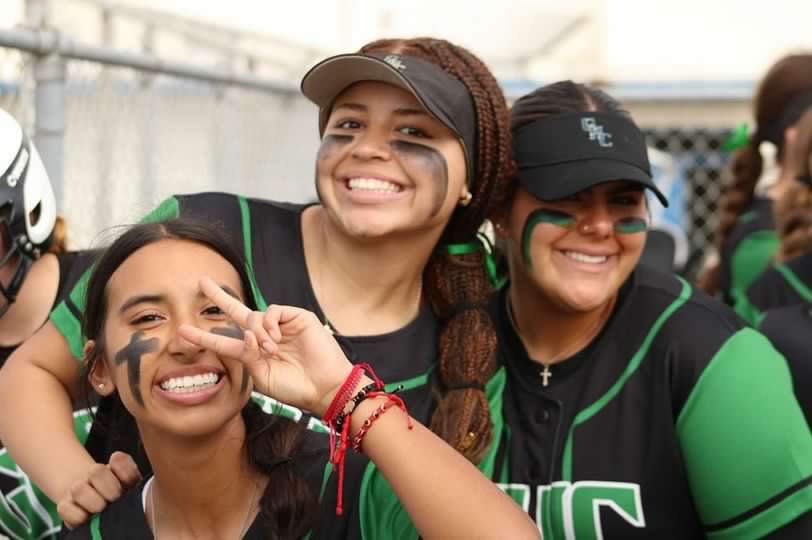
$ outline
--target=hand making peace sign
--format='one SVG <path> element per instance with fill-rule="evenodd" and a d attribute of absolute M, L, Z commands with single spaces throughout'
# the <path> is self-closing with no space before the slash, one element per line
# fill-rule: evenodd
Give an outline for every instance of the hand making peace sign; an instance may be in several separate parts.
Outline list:
<path fill-rule="evenodd" d="M 312 312 L 300 308 L 280 305 L 271 305 L 264 313 L 250 309 L 237 299 L 227 293 L 212 280 L 204 276 L 200 281 L 200 290 L 244 331 L 244 340 L 209 332 L 187 324 L 181 325 L 178 331 L 182 337 L 219 355 L 230 357 L 241 361 L 253 378 L 255 389 L 281 402 L 307 410 L 320 416 L 325 412 L 335 393 L 350 373 L 352 366 L 335 340 Z"/>

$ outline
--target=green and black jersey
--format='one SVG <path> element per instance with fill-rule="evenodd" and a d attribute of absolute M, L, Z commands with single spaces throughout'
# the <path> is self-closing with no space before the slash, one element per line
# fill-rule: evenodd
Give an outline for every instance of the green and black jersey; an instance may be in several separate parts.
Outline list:
<path fill-rule="evenodd" d="M 741 215 L 721 249 L 719 286 L 724 302 L 731 306 L 735 304 L 751 284 L 769 265 L 780 243 L 774 225 L 772 199 L 757 197 L 745 213 Z"/>
<path fill-rule="evenodd" d="M 145 511 L 149 506 L 148 487 L 152 481 L 151 475 L 119 499 L 109 504 L 102 513 L 94 516 L 86 523 L 72 531 L 64 530 L 58 538 L 70 540 L 148 540 L 155 538 L 146 519 Z M 293 464 L 299 474 L 306 482 L 314 495 L 319 492 L 322 483 L 323 467 L 327 457 L 327 450 L 322 437 L 313 432 L 307 432 L 301 453 L 293 457 Z M 266 540 L 272 537 L 271 530 L 263 520 L 263 514 L 259 513 L 241 538 L 248 540 Z M 333 523 L 328 519 L 319 524 L 315 524 L 315 532 L 310 534 L 310 538 L 320 538 L 323 533 L 319 527 L 323 526 L 330 531 L 330 538 L 342 533 L 331 529 Z"/>
<path fill-rule="evenodd" d="M 736 305 L 736 311 L 756 328 L 760 325 L 765 311 L 772 309 L 800 303 L 812 304 L 812 253 L 806 253 L 785 263 L 776 264 L 770 268 L 749 287 Z"/>
<path fill-rule="evenodd" d="M 808 424 L 812 427 L 812 303 L 799 303 L 794 305 L 767 310 L 764 314 L 759 329 L 771 342 L 774 346 L 787 360 L 793 380 L 795 394 L 807 419 Z"/>
<path fill-rule="evenodd" d="M 307 271 L 302 240 L 301 217 L 304 206 L 244 198 L 222 192 L 172 196 L 144 219 L 156 221 L 180 216 L 200 219 L 219 227 L 244 253 L 250 267 L 255 297 L 261 310 L 271 302 L 296 306 L 311 310 L 322 320 L 324 315 L 316 299 Z M 436 357 L 438 324 L 430 308 L 424 305 L 415 320 L 398 330 L 384 335 L 342 336 L 338 327 L 336 338 L 352 362 L 370 363 L 390 389 L 400 384 L 405 388 L 400 394 L 415 417 L 423 419 L 429 416 L 432 399 L 427 389 Z M 351 453 L 348 457 L 344 497 L 347 508 L 343 519 L 334 516 L 336 494 L 335 475 L 329 475 L 329 468 L 324 470 L 323 500 L 331 525 L 328 531 L 319 532 L 318 538 L 357 538 L 356 511 L 352 506 L 357 500 L 362 481 L 366 482 L 367 459 Z M 84 304 L 85 279 L 74 288 L 69 297 L 54 310 L 50 319 L 65 337 L 73 354 L 80 359 L 83 345 L 80 332 L 80 319 Z M 323 429 L 319 421 L 302 415 L 301 411 L 276 403 L 273 410 L 305 423 L 314 430 Z M 371 527 L 387 527 L 367 512 L 363 515 Z M 373 536 L 381 539 L 387 535 Z"/>
<path fill-rule="evenodd" d="M 602 332 L 584 351 L 554 367 L 546 388 L 537 363 L 531 360 L 508 319 L 504 290 L 494 297 L 491 311 L 499 337 L 501 366 L 486 388 L 496 440 L 479 466 L 536 519 L 544 539 L 721 538 L 812 538 L 812 435 L 790 390 L 791 382 L 786 363 L 760 334 L 744 326 L 734 313 L 675 277 L 640 266 L 624 286 L 612 317 Z M 369 463 L 363 472 L 359 500 L 348 528 L 354 538 L 417 539 L 417 533 L 386 482 Z M 428 388 L 423 387 L 423 399 L 431 400 Z"/>
<path fill-rule="evenodd" d="M 543 387 L 538 363 L 529 358 L 508 317 L 504 291 L 494 305 L 506 382 L 502 398 L 503 425 L 493 471 L 494 478 L 537 519 L 545 538 L 757 538 L 780 528 L 812 509 L 812 435 L 791 392 L 791 380 L 785 361 L 760 334 L 743 326 L 735 315 L 678 278 L 639 266 L 622 289 L 614 313 L 598 337 L 583 351 L 555 366 L 547 387 Z"/>
<path fill-rule="evenodd" d="M 44 496 L 38 487 L 34 485 L 10 457 L 5 448 L 0 448 L 0 538 L 7 537 L 14 540 L 41 540 L 55 537 L 60 528 L 60 520 L 54 504 Z M 96 253 L 91 251 L 74 251 L 56 255 L 59 269 L 59 280 L 54 306 L 58 305 L 64 295 L 74 287 L 85 269 L 90 265 Z M 90 419 L 86 410 L 77 410 L 74 414 L 74 425 L 77 436 L 82 440 L 86 437 Z M 0 347 L 0 367 L 4 362 L 19 345 Z"/>

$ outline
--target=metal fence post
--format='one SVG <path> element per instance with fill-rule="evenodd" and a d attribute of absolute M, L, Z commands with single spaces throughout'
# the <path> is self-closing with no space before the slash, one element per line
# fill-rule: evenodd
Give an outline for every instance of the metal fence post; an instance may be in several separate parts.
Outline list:
<path fill-rule="evenodd" d="M 65 189 L 64 182 L 65 85 L 66 69 L 65 62 L 56 52 L 37 58 L 34 66 L 35 86 L 35 144 L 38 149 L 54 189 L 58 213 L 63 210 Z"/>
<path fill-rule="evenodd" d="M 35 121 L 34 140 L 50 178 L 54 189 L 58 212 L 62 213 L 64 205 L 64 142 L 65 120 L 65 89 L 66 67 L 65 61 L 55 51 L 47 54 L 36 57 L 33 68 L 35 83 Z M 47 32 L 49 21 L 49 0 L 25 0 L 26 16 L 29 24 L 43 32 Z"/>

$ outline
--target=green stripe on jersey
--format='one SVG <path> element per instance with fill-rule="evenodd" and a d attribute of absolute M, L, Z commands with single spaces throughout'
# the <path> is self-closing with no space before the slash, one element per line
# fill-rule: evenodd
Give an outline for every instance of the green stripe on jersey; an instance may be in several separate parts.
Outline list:
<path fill-rule="evenodd" d="M 753 538 L 762 538 L 779 527 L 789 523 L 809 510 L 812 505 L 812 483 L 783 500 L 780 504 L 771 506 L 766 510 L 747 520 L 740 522 L 736 525 L 722 530 L 706 532 L 707 538 L 714 540 L 737 540 Z"/>
<path fill-rule="evenodd" d="M 772 258 L 780 244 L 777 234 L 772 230 L 760 230 L 752 233 L 745 237 L 739 244 L 732 255 L 730 268 L 731 280 L 729 293 L 734 302 L 745 296 L 748 288 L 769 266 Z"/>
<path fill-rule="evenodd" d="M 783 264 L 777 264 L 775 268 L 785 279 L 792 288 L 807 302 L 812 303 L 812 291 L 790 268 Z"/>
<path fill-rule="evenodd" d="M 676 427 L 696 508 L 705 526 L 718 538 L 739 538 L 745 523 L 749 524 L 746 537 L 755 537 L 776 529 L 812 507 L 812 489 L 807 488 L 793 493 L 791 488 L 809 479 L 812 474 L 812 435 L 792 391 L 792 381 L 786 361 L 773 348 L 765 337 L 746 327 L 727 340 L 701 374 L 677 419 Z M 756 511 L 755 515 L 742 520 L 736 518 Z M 758 509 L 772 498 L 776 500 L 767 507 Z M 792 496 L 781 497 L 782 492 Z"/>
<path fill-rule="evenodd" d="M 253 260 L 252 237 L 250 209 L 246 198 L 242 196 L 238 196 L 241 215 L 244 247 L 244 253 L 247 266 L 247 271 L 258 310 L 263 311 L 267 309 L 268 305 L 257 284 L 253 268 Z"/>
<path fill-rule="evenodd" d="M 90 527 L 91 536 L 92 540 L 102 540 L 103 538 L 100 531 L 100 514 L 96 514 L 91 518 Z"/>
<path fill-rule="evenodd" d="M 362 539 L 371 540 L 382 538 L 389 540 L 414 540 L 418 538 L 418 533 L 405 510 L 389 484 L 371 461 L 365 469 L 360 488 L 358 504 Z M 502 410 L 503 396 L 506 380 L 506 373 L 504 367 L 498 369 L 486 385 L 485 391 L 491 415 L 493 441 L 478 467 L 489 479 L 493 475 L 498 446 L 504 426 Z"/>
<path fill-rule="evenodd" d="M 682 289 L 678 297 L 658 317 L 645 337 L 641 346 L 629 362 L 626 368 L 617 380 L 608 391 L 591 405 L 576 414 L 566 439 L 562 463 L 562 481 L 572 481 L 572 453 L 574 432 L 578 425 L 583 424 L 603 409 L 612 399 L 618 395 L 628 380 L 635 372 L 645 357 L 654 339 L 667 320 L 690 298 L 692 291 L 691 286 L 681 278 L 678 278 L 682 284 Z"/>
<path fill-rule="evenodd" d="M 746 294 L 740 294 L 736 300 L 734 310 L 746 321 L 755 328 L 759 327 L 765 316 L 765 314 L 752 304 Z"/>
<path fill-rule="evenodd" d="M 66 340 L 71 353 L 78 360 L 82 360 L 84 341 L 81 332 L 81 323 L 63 300 L 51 313 L 50 319 Z M 174 196 L 166 199 L 142 219 L 140 223 L 150 223 L 174 218 L 179 216 L 180 208 L 178 199 Z M 86 301 L 86 287 L 94 266 L 90 266 L 76 283 L 69 294 L 69 299 L 80 312 L 84 312 Z"/>
<path fill-rule="evenodd" d="M 75 358 L 81 362 L 83 355 L 83 341 L 80 322 L 74 315 L 66 303 L 66 301 L 62 301 L 57 306 L 50 314 L 50 320 L 65 339 L 71 354 Z"/>

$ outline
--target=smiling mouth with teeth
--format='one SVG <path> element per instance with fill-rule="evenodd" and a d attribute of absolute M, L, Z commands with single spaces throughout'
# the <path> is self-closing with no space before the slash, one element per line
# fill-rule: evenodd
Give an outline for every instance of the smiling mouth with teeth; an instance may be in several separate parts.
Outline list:
<path fill-rule="evenodd" d="M 567 257 L 576 261 L 585 263 L 590 264 L 600 264 L 606 262 L 608 259 L 608 257 L 604 255 L 600 256 L 594 256 L 572 251 L 564 251 L 564 253 Z"/>
<path fill-rule="evenodd" d="M 362 191 L 386 193 L 399 193 L 404 189 L 400 186 L 391 182 L 374 178 L 352 178 L 347 181 L 347 187 L 352 191 Z"/>
<path fill-rule="evenodd" d="M 215 373 L 208 373 L 191 376 L 175 377 L 163 381 L 159 386 L 164 390 L 173 393 L 189 393 L 198 391 L 215 385 L 220 381 L 222 376 Z"/>

